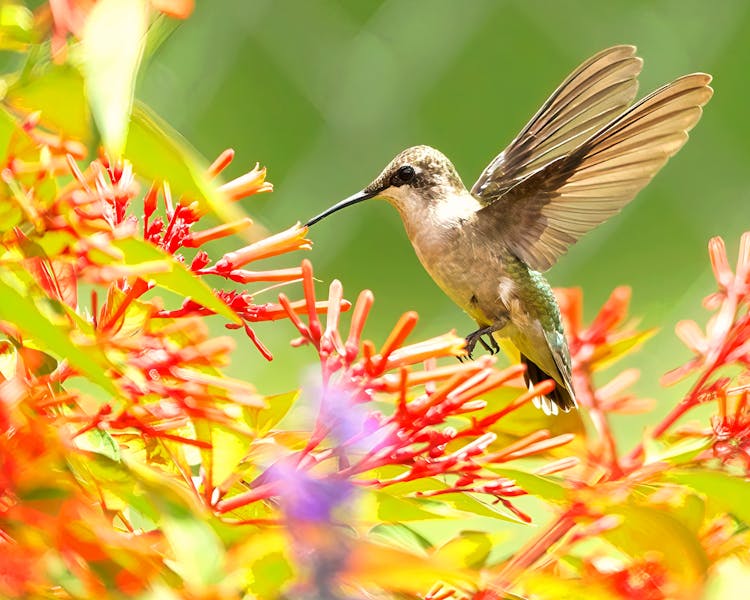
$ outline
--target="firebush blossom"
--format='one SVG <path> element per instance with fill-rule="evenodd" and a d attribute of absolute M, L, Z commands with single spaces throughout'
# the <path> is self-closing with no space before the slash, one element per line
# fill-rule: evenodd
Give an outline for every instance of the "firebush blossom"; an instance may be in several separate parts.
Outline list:
<path fill-rule="evenodd" d="M 52 54 L 59 60 L 63 60 L 60 56 L 64 51 L 66 40 L 69 33 L 77 38 L 81 36 L 86 19 L 96 0 L 50 0 L 48 4 L 39 9 L 36 16 L 42 25 L 51 19 L 51 34 Z M 188 18 L 194 9 L 194 0 L 150 0 L 149 4 L 153 9 L 173 18 L 184 19 Z"/>
<path fill-rule="evenodd" d="M 617 327 L 625 321 L 629 289 L 617 288 L 589 327 L 582 327 L 581 290 L 556 290 L 568 331 L 578 400 L 587 408 L 592 423 L 587 456 L 578 466 L 564 472 L 572 506 L 502 566 L 489 588 L 476 597 L 491 598 L 523 577 L 524 570 L 536 565 L 546 573 L 555 562 L 544 562 L 551 549 L 559 556 L 569 552 L 575 555 L 578 542 L 597 536 L 617 540 L 617 531 L 643 512 L 644 517 L 658 505 L 674 510 L 685 502 L 689 492 L 674 482 L 700 482 L 703 477 L 724 481 L 720 472 L 686 471 L 669 476 L 670 469 L 693 456 L 693 467 L 718 459 L 723 463 L 737 463 L 747 473 L 748 463 L 747 353 L 748 325 L 750 232 L 742 236 L 736 273 L 729 268 L 724 243 L 720 238 L 711 239 L 709 252 L 719 290 L 705 299 L 706 307 L 717 311 L 703 334 L 695 322 L 678 322 L 677 334 L 697 356 L 663 378 L 666 385 L 697 372 L 697 382 L 669 414 L 650 431 L 651 444 L 656 444 L 683 415 L 697 405 L 716 400 L 718 414 L 712 417 L 709 427 L 682 425 L 672 436 L 678 440 L 694 439 L 700 444 L 656 458 L 644 455 L 645 443 L 638 444 L 625 456 L 620 455 L 610 427 L 608 414 L 623 410 L 629 413 L 650 408 L 651 403 L 620 393 L 637 380 L 637 374 L 628 369 L 600 388 L 595 385 L 593 373 L 641 344 L 652 332 L 636 332 L 632 325 Z M 586 593 L 604 597 L 661 599 L 682 596 L 693 584 L 677 578 L 660 550 L 660 540 L 653 538 L 653 551 L 629 562 L 615 561 L 599 551 L 587 558 L 580 579 L 567 580 L 567 594 L 577 589 L 578 581 L 586 581 Z M 699 546 L 717 560 L 733 554 L 743 538 L 742 527 L 723 515 L 708 518 Z M 631 496 L 634 489 L 647 484 L 653 491 L 646 503 L 617 511 L 612 508 Z M 728 364 L 742 367 L 735 379 L 723 374 Z M 558 584 L 540 576 L 547 593 Z M 538 583 L 527 583 L 527 591 L 539 591 Z M 601 510 L 601 506 L 609 506 L 609 515 Z"/>
<path fill-rule="evenodd" d="M 319 321 L 311 264 L 303 260 L 302 268 L 307 320 L 306 324 L 283 293 L 278 300 L 302 337 L 294 345 L 310 344 L 317 350 L 321 365 L 323 384 L 318 412 L 310 437 L 303 449 L 288 459 L 301 472 L 331 463 L 327 477 L 334 479 L 352 479 L 356 485 L 383 488 L 399 483 L 439 476 L 452 476 L 452 482 L 441 489 L 417 494 L 423 496 L 468 492 L 488 495 L 525 521 L 530 519 L 508 499 L 526 493 L 511 480 L 498 477 L 486 468 L 541 453 L 570 442 L 572 434 L 553 436 L 544 430 L 517 441 L 505 450 L 490 448 L 498 437 L 489 430 L 492 425 L 552 386 L 548 383 L 522 394 L 511 403 L 474 420 L 470 415 L 488 407 L 479 397 L 515 379 L 522 370 L 519 366 L 497 371 L 490 356 L 472 363 L 436 367 L 435 358 L 462 355 L 464 339 L 450 334 L 409 345 L 403 344 L 417 322 L 416 313 L 407 313 L 399 321 L 380 350 L 361 336 L 374 299 L 369 291 L 362 292 L 354 306 L 350 328 L 345 340 L 338 327 L 343 290 L 339 281 L 332 281 L 327 302 L 327 321 L 325 326 Z M 221 500 L 216 507 L 221 513 L 260 500 L 260 488 Z M 363 411 L 356 406 L 375 401 L 379 394 L 389 394 L 395 397 L 392 414 L 386 415 L 377 410 Z M 400 474 L 390 478 L 372 477 L 380 468 L 402 466 Z M 270 477 L 262 475 L 264 493 L 269 496 L 279 494 Z M 463 416 L 466 426 L 458 428 L 447 423 L 455 416 Z M 421 393 L 413 394 L 413 388 L 427 388 Z M 335 439 L 335 448 L 328 445 L 331 438 Z M 414 371 L 414 367 L 424 364 L 422 369 Z"/>
<path fill-rule="evenodd" d="M 350 543 L 339 533 L 328 535 L 338 519 L 359 518 L 340 508 L 360 490 L 384 490 L 419 481 L 432 482 L 406 495 L 413 500 L 474 494 L 523 522 L 531 518 L 512 501 L 528 492 L 493 468 L 538 456 L 552 473 L 557 467 L 546 458 L 549 451 L 567 444 L 574 436 L 539 430 L 503 445 L 491 428 L 552 387 L 551 381 L 532 390 L 516 389 L 511 400 L 492 408 L 481 397 L 518 380 L 522 366 L 496 370 L 490 357 L 464 364 L 438 365 L 437 359 L 460 356 L 465 341 L 451 333 L 411 345 L 405 343 L 417 322 L 416 313 L 405 313 L 381 348 L 361 338 L 374 297 L 365 290 L 352 308 L 339 281 L 332 282 L 327 299 L 316 299 L 311 265 L 271 270 L 253 269 L 254 262 L 310 247 L 299 225 L 212 258 L 205 244 L 245 231 L 253 223 L 249 218 L 201 229 L 205 208 L 189 198 L 173 197 L 169 183 L 147 183 L 145 195 L 132 164 L 102 156 L 81 169 L 69 143 L 36 134 L 37 120 L 32 116 L 22 123 L 23 163 L 14 154 L 3 170 L 3 179 L 22 209 L 13 215 L 20 225 L 5 231 L 4 284 L 8 292 L 20 281 L 39 317 L 16 324 L 4 314 L 0 328 L 10 341 L 2 348 L 10 361 L 0 384 L 3 429 L 17 432 L 6 439 L 0 532 L 18 551 L 8 560 L 36 565 L 38 580 L 19 569 L 3 590 L 18 595 L 42 588 L 48 576 L 38 538 L 24 536 L 13 523 L 33 520 L 69 539 L 72 546 L 58 545 L 72 561 L 69 566 L 91 594 L 113 585 L 136 594 L 164 568 L 163 559 L 181 551 L 174 540 L 156 527 L 159 515 L 147 507 L 160 496 L 238 528 L 275 523 L 306 534 L 291 537 L 293 556 L 315 556 L 307 588 L 321 590 L 353 575 L 363 564 L 347 565 L 339 551 Z M 304 442 L 281 438 L 259 420 L 271 403 L 250 384 L 221 374 L 235 345 L 232 339 L 210 337 L 204 319 L 218 314 L 228 320 L 226 327 L 243 329 L 264 358 L 272 357 L 250 324 L 288 318 L 301 336 L 297 343 L 312 344 L 320 358 L 322 381 L 318 413 Z M 33 516 L 31 497 L 43 482 L 32 473 L 66 472 L 69 464 L 83 487 L 63 477 L 56 485 L 78 490 L 43 520 Z M 211 289 L 206 280 L 246 285 L 302 282 L 304 298 L 292 302 L 283 292 L 277 302 L 257 303 L 247 288 Z M 36 320 L 63 328 L 70 340 L 68 360 L 58 360 L 23 341 L 40 335 Z M 259 166 L 217 189 L 230 202 L 271 188 Z M 83 375 L 93 377 L 112 394 L 105 402 L 68 384 Z M 37 197 L 35 183 L 72 175 L 49 199 Z M 88 568 L 97 560 L 110 561 L 114 580 L 103 580 Z M 209 167 L 207 175 L 214 178 L 231 162 L 234 152 L 226 151 Z M 176 309 L 152 294 L 162 287 L 184 297 Z M 339 330 L 340 314 L 353 308 L 348 334 Z M 124 548 L 139 555 L 139 561 L 128 563 Z M 109 544 L 105 549 L 85 542 L 90 537 Z M 142 494 L 146 499 L 134 513 L 130 505 Z M 24 417 L 26 409 L 37 413 L 41 420 Z M 57 313 L 48 313 L 45 303 L 58 305 Z M 230 457 L 229 468 L 215 457 Z"/>
<path fill-rule="evenodd" d="M 378 584 L 435 598 L 500 598 L 509 590 L 533 592 L 556 581 L 590 586 L 614 598 L 678 596 L 687 584 L 654 542 L 647 552 L 614 561 L 604 549 L 586 550 L 596 538 L 627 554 L 620 532 L 650 514 L 667 515 L 693 494 L 684 484 L 704 476 L 672 468 L 675 458 L 654 456 L 653 444 L 698 440 L 690 465 L 748 466 L 747 341 L 747 235 L 743 240 L 736 274 L 728 268 L 723 242 L 713 240 L 709 248 L 719 288 L 705 303 L 717 312 L 704 334 L 696 324 L 678 324 L 678 333 L 696 357 L 669 376 L 669 380 L 695 373 L 699 379 L 683 401 L 652 430 L 648 441 L 623 455 L 609 424 L 613 414 L 647 411 L 653 404 L 629 392 L 639 373 L 628 368 L 599 385 L 600 372 L 640 346 L 651 334 L 626 319 L 630 289 L 617 288 L 588 327 L 583 324 L 581 290 L 557 290 L 572 353 L 575 386 L 590 423 L 584 434 L 556 430 L 528 401 L 551 390 L 551 380 L 528 390 L 520 384 L 523 365 L 496 369 L 494 356 L 460 363 L 465 341 L 453 333 L 409 344 L 418 317 L 405 312 L 380 348 L 363 336 L 375 298 L 365 290 L 352 305 L 345 299 L 341 282 L 333 280 L 324 299 L 316 297 L 312 264 L 276 269 L 256 268 L 255 262 L 311 247 L 300 225 L 212 257 L 208 243 L 245 232 L 253 224 L 249 217 L 205 227 L 206 207 L 186 197 L 173 197 L 169 183 L 141 182 L 131 164 L 102 156 L 81 169 L 73 142 L 37 131 L 38 120 L 32 114 L 20 122 L 13 143 L 20 150 L 7 160 L 1 175 L 16 205 L 15 224 L 4 232 L 3 285 L 8 298 L 22 289 L 38 317 L 18 322 L 3 312 L 0 329 L 6 337 L 0 394 L 3 437 L 0 530 L 13 571 L 2 580 L 2 593 L 15 596 L 39 593 L 51 582 L 44 566 L 46 547 L 26 524 L 34 523 L 58 536 L 64 564 L 91 594 L 114 587 L 135 594 L 159 578 L 169 560 L 187 578 L 179 543 L 151 506 L 161 496 L 216 528 L 256 528 L 290 571 L 284 586 L 299 597 L 342 597 Z M 558 514 L 527 543 L 499 562 L 481 567 L 481 584 L 461 570 L 431 589 L 421 579 L 387 578 L 377 564 L 407 564 L 435 582 L 446 568 L 437 549 L 425 561 L 346 533 L 349 526 L 371 521 L 362 507 L 400 502 L 421 514 L 464 514 L 468 507 L 525 523 L 532 519 L 520 502 L 527 494 L 548 498 Z M 228 329 L 241 329 L 266 360 L 272 356 L 254 329 L 263 321 L 288 320 L 299 336 L 292 344 L 312 348 L 320 364 L 320 383 L 305 392 L 316 413 L 301 432 L 284 430 L 279 423 L 295 406 L 296 396 L 265 397 L 248 383 L 222 374 L 236 343 L 228 337 L 211 337 L 204 320 L 223 317 Z M 741 548 L 739 525 L 722 513 L 706 517 L 695 544 L 717 562 Z M 218 189 L 229 203 L 272 188 L 258 165 Z M 72 343 L 66 360 L 54 360 L 45 347 L 25 342 L 47 333 L 35 321 L 61 327 Z M 244 547 L 214 547 L 232 573 L 241 573 L 259 541 L 248 529 Z M 301 283 L 302 298 L 259 303 L 248 287 Z M 707 426 L 671 428 L 691 407 L 716 401 L 717 413 Z M 65 493 L 64 501 L 36 500 L 47 481 L 40 473 L 76 473 L 54 481 Z M 84 375 L 112 388 L 104 401 L 69 384 Z M 72 174 L 53 196 L 39 197 L 36 184 Z M 206 171 L 217 178 L 234 156 L 226 150 Z M 175 307 L 153 295 L 161 287 L 183 296 Z M 540 421 L 530 430 L 517 429 L 524 411 Z M 114 576 L 101 578 L 90 566 L 104 560 Z M 577 559 L 580 568 L 570 571 L 562 557 Z M 723 368 L 731 364 L 743 372 L 734 378 Z M 345 311 L 351 311 L 348 330 L 340 326 Z M 202 544 L 214 538 L 204 530 Z"/>

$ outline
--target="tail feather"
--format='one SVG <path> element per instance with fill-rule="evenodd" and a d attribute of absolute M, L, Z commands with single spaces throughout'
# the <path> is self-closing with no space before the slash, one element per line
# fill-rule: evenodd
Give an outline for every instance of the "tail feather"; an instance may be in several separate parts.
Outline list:
<path fill-rule="evenodd" d="M 521 354 L 521 362 L 526 366 L 525 379 L 530 386 L 537 384 L 549 379 L 555 380 L 555 388 L 548 394 L 535 399 L 533 404 L 549 415 L 557 415 L 559 411 L 568 412 L 577 406 L 572 390 L 567 385 L 563 385 L 558 382 L 556 377 L 546 373 L 536 364 L 527 357 Z"/>

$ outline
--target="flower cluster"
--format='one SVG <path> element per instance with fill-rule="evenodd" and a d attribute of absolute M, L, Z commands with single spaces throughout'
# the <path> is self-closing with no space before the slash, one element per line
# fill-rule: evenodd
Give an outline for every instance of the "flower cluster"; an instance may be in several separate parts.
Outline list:
<path fill-rule="evenodd" d="M 321 363 L 323 383 L 313 429 L 305 447 L 290 460 L 300 473 L 332 462 L 328 479 L 351 479 L 356 485 L 380 489 L 417 480 L 444 479 L 440 489 L 416 492 L 415 498 L 467 492 L 488 495 L 525 521 L 530 519 L 507 499 L 527 493 L 512 480 L 498 475 L 491 468 L 522 458 L 540 454 L 569 442 L 572 434 L 553 435 L 542 429 L 505 446 L 499 448 L 493 426 L 537 396 L 551 390 L 551 381 L 525 392 L 503 406 L 490 407 L 482 397 L 518 378 L 524 367 L 516 366 L 499 371 L 493 368 L 490 356 L 471 363 L 437 366 L 437 358 L 462 355 L 464 340 L 451 333 L 411 345 L 403 345 L 417 322 L 416 313 L 405 313 L 379 350 L 369 341 L 360 339 L 374 296 L 365 290 L 356 301 L 346 342 L 338 328 L 343 290 L 339 281 L 331 282 L 327 303 L 327 321 L 324 327 L 317 316 L 320 304 L 315 298 L 312 269 L 309 261 L 303 261 L 302 268 L 308 323 L 304 322 L 283 293 L 278 300 L 301 335 L 295 344 L 309 343 L 317 350 Z M 220 501 L 216 506 L 221 513 L 278 493 L 271 477 L 262 476 L 265 486 Z M 385 415 L 378 400 L 393 396 L 393 408 Z M 380 470 L 398 468 L 398 473 L 390 477 L 372 477 Z"/>
<path fill-rule="evenodd" d="M 708 247 L 719 289 L 705 300 L 706 307 L 716 311 L 704 334 L 694 322 L 679 322 L 676 333 L 696 355 L 685 365 L 667 374 L 663 381 L 667 385 L 694 373 L 698 380 L 672 411 L 649 432 L 649 436 L 624 456 L 620 455 L 610 424 L 610 415 L 620 412 L 629 413 L 648 410 L 651 403 L 624 392 L 637 378 L 638 373 L 627 369 L 599 388 L 594 381 L 594 373 L 637 347 L 651 335 L 625 323 L 630 290 L 617 288 L 588 328 L 582 327 L 581 290 L 557 290 L 568 333 L 578 397 L 590 416 L 585 458 L 574 468 L 566 470 L 560 483 L 566 488 L 567 503 L 558 518 L 500 566 L 487 589 L 474 597 L 496 598 L 508 591 L 610 598 L 671 598 L 693 593 L 708 578 L 721 579 L 719 567 L 712 571 L 707 564 L 720 565 L 748 552 L 739 549 L 745 542 L 746 515 L 742 504 L 748 499 L 743 482 L 725 471 L 712 469 L 717 458 L 724 465 L 739 466 L 746 475 L 748 467 L 748 330 L 750 233 L 742 236 L 736 272 L 730 270 L 723 241 L 715 237 Z M 708 427 L 682 425 L 670 437 L 666 433 L 693 407 L 715 400 L 717 410 Z M 707 500 L 721 504 L 722 510 L 711 509 L 700 518 L 698 535 L 693 533 L 689 505 L 703 506 Z M 668 538 L 692 559 L 677 563 L 672 555 Z M 729 495 L 719 502 L 711 495 L 721 488 Z M 565 567 L 566 561 L 577 561 L 578 568 Z"/>
<path fill-rule="evenodd" d="M 750 232 L 746 232 L 741 238 L 738 258 L 735 271 L 730 268 L 724 241 L 720 238 L 713 238 L 709 244 L 709 254 L 718 290 L 704 299 L 704 306 L 716 313 L 708 321 L 705 332 L 693 321 L 680 321 L 676 327 L 677 335 L 695 356 L 684 365 L 667 373 L 662 380 L 663 385 L 671 385 L 692 374 L 698 374 L 697 380 L 681 403 L 677 405 L 654 432 L 655 437 L 664 435 L 685 413 L 703 403 L 716 401 L 717 411 L 708 428 L 682 426 L 677 435 L 702 439 L 711 438 L 710 449 L 702 456 L 706 459 L 717 457 L 724 463 L 736 463 L 750 474 L 750 409 L 748 402 L 750 371 Z"/>
<path fill-rule="evenodd" d="M 249 218 L 201 229 L 212 206 L 184 194 L 173 197 L 169 183 L 142 182 L 129 160 L 110 161 L 104 153 L 81 169 L 86 151 L 81 142 L 42 127 L 39 114 L 14 115 L 2 109 L 12 131 L 1 157 L 0 230 L 3 246 L 0 281 L 4 301 L 0 311 L 2 365 L 0 375 L 0 545 L 4 558 L 0 574 L 0 596 L 9 597 L 43 596 L 56 586 L 72 587 L 74 596 L 103 596 L 113 590 L 129 595 L 142 592 L 153 581 L 165 577 L 179 585 L 210 587 L 215 575 L 195 574 L 183 549 L 188 530 L 204 545 L 216 537 L 211 525 L 203 523 L 221 483 L 230 478 L 255 435 L 256 427 L 240 417 L 265 410 L 268 402 L 246 381 L 229 378 L 221 372 L 235 346 L 232 338 L 211 336 L 205 319 L 220 314 L 230 328 L 242 328 L 266 359 L 272 357 L 249 324 L 287 317 L 286 308 L 274 303 L 256 304 L 253 292 L 235 285 L 279 285 L 300 279 L 302 269 L 248 270 L 256 261 L 310 247 L 299 226 L 211 258 L 208 243 L 248 229 Z M 246 174 L 215 187 L 214 198 L 227 204 L 272 188 L 257 165 Z M 214 549 L 227 573 L 245 568 L 224 539 Z M 234 157 L 228 150 L 202 176 L 215 179 Z M 161 289 L 182 302 L 173 308 L 155 294 Z M 212 289 L 215 282 L 229 281 L 232 288 Z M 305 300 L 288 304 L 307 311 Z M 225 462 L 230 447 L 237 458 Z"/>

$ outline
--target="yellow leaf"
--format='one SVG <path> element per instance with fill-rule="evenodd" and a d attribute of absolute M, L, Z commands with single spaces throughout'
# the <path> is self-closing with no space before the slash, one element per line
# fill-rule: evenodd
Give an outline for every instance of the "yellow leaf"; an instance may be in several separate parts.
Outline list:
<path fill-rule="evenodd" d="M 243 458 L 247 455 L 251 441 L 250 436 L 223 426 L 217 425 L 211 427 L 212 448 L 211 455 L 211 479 L 213 487 L 218 487 L 231 476 Z"/>
<path fill-rule="evenodd" d="M 592 368 L 596 371 L 604 369 L 610 366 L 628 354 L 636 350 L 657 332 L 656 327 L 642 332 L 638 332 L 610 344 L 605 344 L 598 347 L 591 357 Z"/>
<path fill-rule="evenodd" d="M 476 579 L 476 574 L 465 568 L 459 568 L 446 557 L 433 556 L 429 557 L 421 557 L 389 547 L 367 542 L 359 542 L 350 549 L 348 567 L 341 577 L 354 585 L 368 588 L 374 586 L 391 591 L 409 592 L 415 594 L 425 594 L 436 582 L 440 581 L 456 585 L 471 585 Z"/>

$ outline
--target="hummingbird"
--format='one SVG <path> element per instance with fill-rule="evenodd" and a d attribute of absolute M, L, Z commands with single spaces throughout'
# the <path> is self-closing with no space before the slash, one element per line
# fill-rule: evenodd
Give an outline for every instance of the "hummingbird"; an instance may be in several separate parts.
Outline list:
<path fill-rule="evenodd" d="M 337 211 L 370 198 L 383 198 L 396 208 L 420 262 L 439 287 L 477 323 L 477 329 L 466 336 L 465 354 L 470 358 L 478 343 L 493 354 L 500 350 L 496 337 L 509 339 L 520 354 L 528 387 L 545 380 L 554 379 L 555 389 L 534 403 L 548 415 L 577 408 L 570 354 L 557 301 L 543 274 L 584 234 L 622 210 L 683 145 L 713 93 L 710 74 L 698 73 L 685 75 L 660 88 L 631 106 L 636 96 L 642 63 L 633 45 L 619 45 L 601 51 L 575 69 L 553 93 L 510 144 L 491 161 L 468 191 L 450 160 L 438 150 L 424 145 L 411 147 L 398 154 L 369 185 L 306 222 L 308 227 Z"/>

